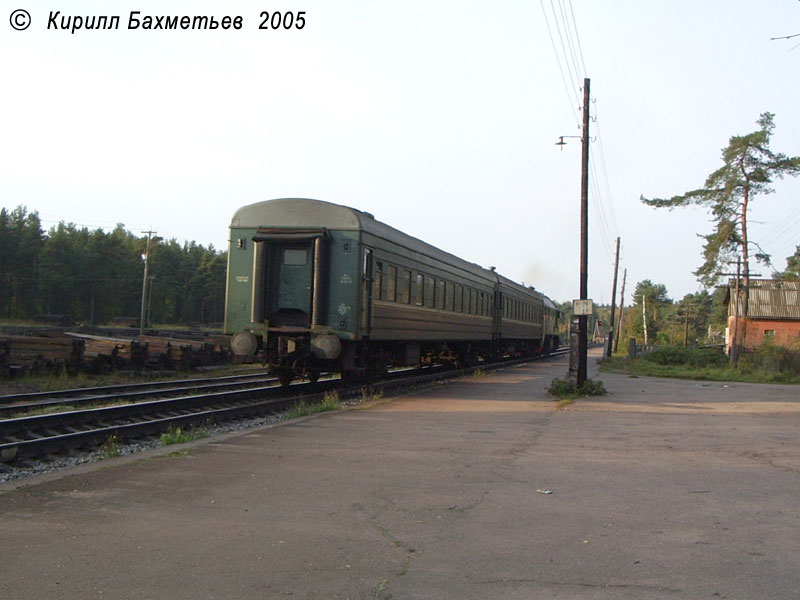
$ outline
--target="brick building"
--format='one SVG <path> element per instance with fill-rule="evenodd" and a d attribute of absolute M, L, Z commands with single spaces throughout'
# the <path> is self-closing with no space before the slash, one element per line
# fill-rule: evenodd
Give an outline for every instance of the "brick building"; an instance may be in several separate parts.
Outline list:
<path fill-rule="evenodd" d="M 737 291 L 736 281 L 730 279 L 724 301 L 728 306 L 728 327 L 726 333 L 726 351 L 730 352 L 735 328 L 740 346 L 745 350 L 757 348 L 768 340 L 777 345 L 800 348 L 800 280 L 780 280 L 750 279 L 747 307 L 747 315 L 743 314 L 745 296 L 741 281 L 738 291 L 738 301 L 736 301 Z M 738 320 L 735 312 L 735 307 L 738 308 Z"/>

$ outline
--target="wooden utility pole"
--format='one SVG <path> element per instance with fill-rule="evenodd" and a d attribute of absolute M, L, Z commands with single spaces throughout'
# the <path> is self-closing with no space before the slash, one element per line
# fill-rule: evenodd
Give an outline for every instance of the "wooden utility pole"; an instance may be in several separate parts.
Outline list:
<path fill-rule="evenodd" d="M 618 348 L 619 339 L 623 324 L 624 318 L 624 295 L 626 280 L 627 273 L 627 269 L 624 269 L 623 278 L 622 288 L 620 296 L 620 316 L 614 342 L 614 352 L 616 352 Z"/>
<path fill-rule="evenodd" d="M 612 349 L 614 332 L 615 314 L 615 309 L 616 293 L 618 273 L 620 238 L 617 236 L 616 243 L 616 250 L 613 281 L 612 290 L 612 295 L 611 312 L 609 334 L 608 340 L 605 351 L 607 357 L 612 356 Z"/>
<path fill-rule="evenodd" d="M 580 300 L 588 300 L 588 195 L 589 173 L 589 128 L 590 116 L 589 112 L 590 104 L 590 80 L 585 77 L 584 82 L 582 146 L 581 189 L 580 234 Z M 587 380 L 587 352 L 588 348 L 587 339 L 587 315 L 578 315 L 578 354 L 576 382 L 579 388 Z"/>
<path fill-rule="evenodd" d="M 685 313 L 685 320 L 684 341 L 684 345 L 683 343 L 684 348 L 688 348 L 688 344 L 689 322 L 689 310 L 687 309 Z"/>
<path fill-rule="evenodd" d="M 738 337 L 738 324 L 739 302 L 739 288 L 741 265 L 741 259 L 737 259 L 737 268 L 735 288 L 734 307 L 734 324 L 733 339 L 731 349 L 731 362 L 735 365 L 738 361 L 739 346 Z"/>
<path fill-rule="evenodd" d="M 580 227 L 580 300 L 588 300 L 588 200 L 589 164 L 590 80 L 585 77 L 583 90 L 584 94 L 582 141 L 581 194 Z M 581 387 L 587 378 L 587 352 L 588 322 L 586 314 L 578 314 L 573 316 L 570 326 L 570 361 L 567 379 Z M 576 137 L 574 136 L 560 136 L 560 141 L 555 144 L 563 147 L 565 137 Z M 587 303 L 581 302 L 582 308 L 587 308 Z"/>

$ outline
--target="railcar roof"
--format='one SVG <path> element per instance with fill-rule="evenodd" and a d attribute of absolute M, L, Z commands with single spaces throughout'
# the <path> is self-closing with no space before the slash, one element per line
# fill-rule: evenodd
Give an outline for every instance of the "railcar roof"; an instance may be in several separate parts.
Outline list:
<path fill-rule="evenodd" d="M 549 301 L 547 297 L 537 291 L 533 291 L 495 272 L 469 262 L 398 230 L 377 220 L 369 213 L 345 206 L 319 200 L 304 198 L 281 198 L 259 202 L 242 207 L 235 212 L 230 227 L 251 229 L 283 227 L 294 228 L 310 228 L 352 231 L 363 231 L 422 253 L 435 259 L 464 270 L 485 279 L 492 286 L 498 277 L 500 282 L 525 293 L 539 296 Z"/>
<path fill-rule="evenodd" d="M 332 230 L 361 231 L 414 250 L 488 280 L 491 285 L 495 279 L 492 272 L 476 264 L 466 261 L 377 220 L 369 213 L 345 206 L 318 200 L 303 198 L 284 198 L 264 201 L 245 206 L 235 212 L 230 228 L 251 228 L 256 229 L 262 227 L 316 228 Z"/>
<path fill-rule="evenodd" d="M 232 219 L 231 228 L 289 227 L 306 228 L 326 228 L 332 230 L 362 230 L 362 219 L 374 220 L 369 214 L 352 208 L 323 201 L 304 198 L 283 198 L 258 202 L 245 206 L 237 210 Z"/>
<path fill-rule="evenodd" d="M 558 309 L 557 305 L 548 297 L 544 294 L 532 287 L 525 286 L 513 281 L 502 275 L 498 274 L 497 275 L 500 284 L 516 290 L 526 295 L 536 297 L 541 299 L 545 305 L 551 308 Z"/>

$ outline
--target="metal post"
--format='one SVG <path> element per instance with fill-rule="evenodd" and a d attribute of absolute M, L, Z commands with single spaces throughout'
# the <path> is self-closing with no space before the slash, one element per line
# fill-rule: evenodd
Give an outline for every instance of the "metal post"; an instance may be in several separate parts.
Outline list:
<path fill-rule="evenodd" d="M 146 322 L 147 327 L 152 327 L 152 315 L 151 311 L 152 305 L 152 292 L 154 285 L 155 276 L 149 276 L 148 279 L 147 297 L 148 297 L 147 303 Z"/>
<path fill-rule="evenodd" d="M 146 247 L 144 257 L 144 268 L 142 288 L 141 306 L 139 326 L 139 336 L 143 335 L 144 331 L 146 306 L 147 278 L 148 280 L 148 265 L 149 249 L 151 236 L 155 231 L 146 231 L 147 237 Z"/>

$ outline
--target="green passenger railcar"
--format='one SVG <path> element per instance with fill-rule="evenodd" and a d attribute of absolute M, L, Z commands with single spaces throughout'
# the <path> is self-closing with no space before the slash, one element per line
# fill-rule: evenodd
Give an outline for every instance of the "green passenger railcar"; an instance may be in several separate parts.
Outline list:
<path fill-rule="evenodd" d="M 380 375 L 389 366 L 445 361 L 466 364 L 502 353 L 528 353 L 555 348 L 558 312 L 554 304 L 541 294 L 448 253 L 379 222 L 367 212 L 312 199 L 276 199 L 246 206 L 235 212 L 231 227 L 224 331 L 232 335 L 233 353 L 244 357 L 259 353 L 285 384 L 298 376 L 317 377 L 321 370 L 341 371 L 344 377 L 362 378 Z"/>

